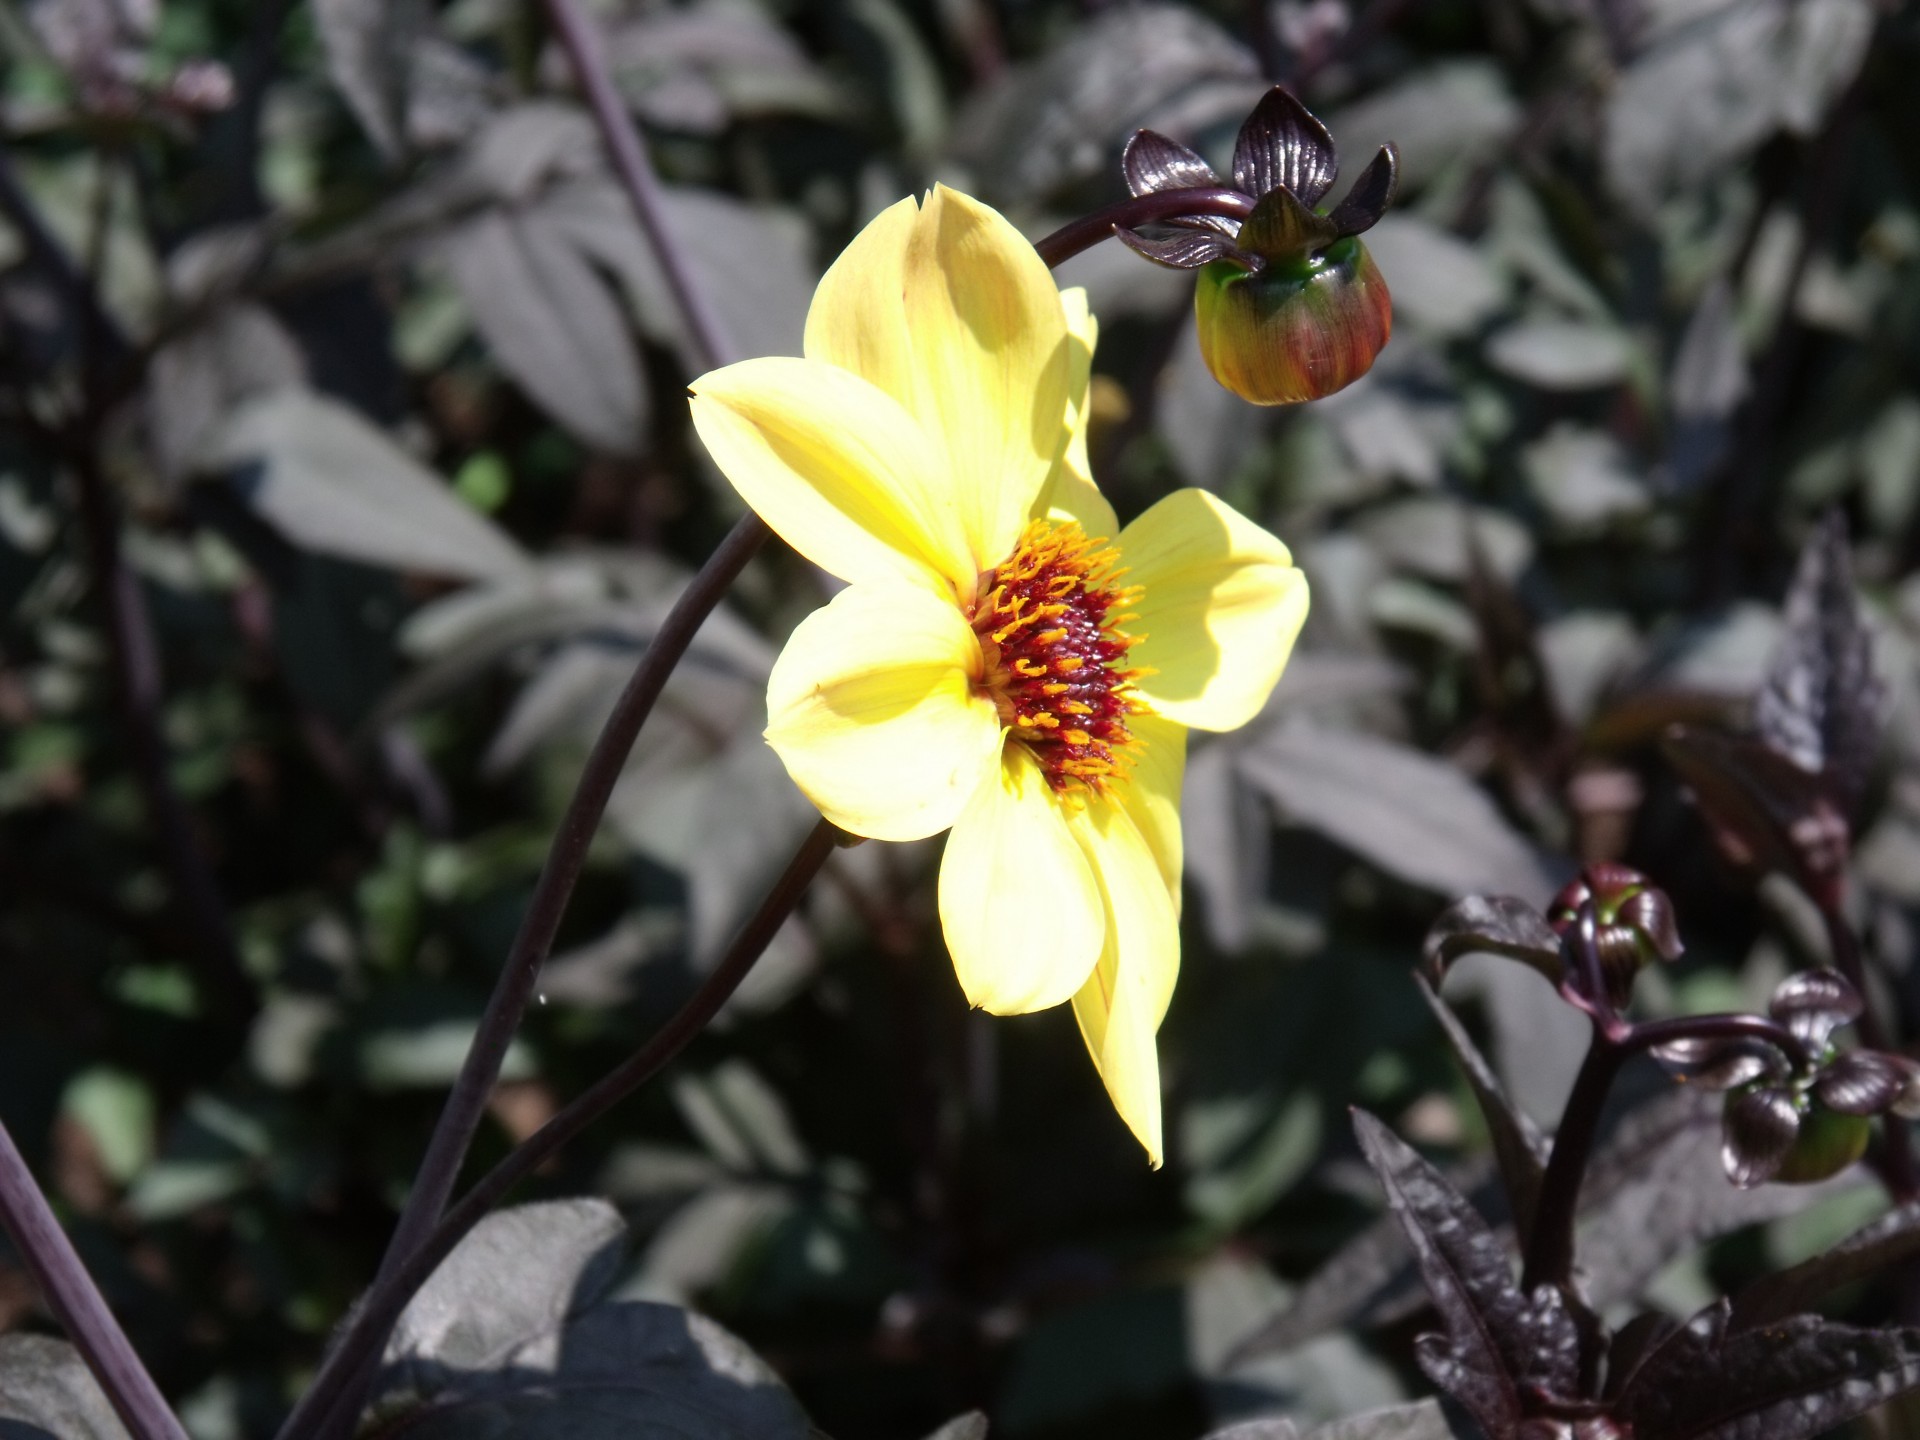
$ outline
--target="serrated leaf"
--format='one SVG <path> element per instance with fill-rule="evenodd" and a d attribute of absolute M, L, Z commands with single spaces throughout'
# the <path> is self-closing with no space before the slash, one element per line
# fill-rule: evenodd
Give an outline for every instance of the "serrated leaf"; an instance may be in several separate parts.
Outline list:
<path fill-rule="evenodd" d="M 303 390 L 283 390 L 249 402 L 234 413 L 209 448 L 206 465 L 231 470 L 236 490 L 258 515 L 297 547 L 372 565 L 468 579 L 506 578 L 522 572 L 528 563 L 517 545 L 503 532 L 460 500 L 443 481 L 354 411 L 331 399 Z"/>
<path fill-rule="evenodd" d="M 1496 1159 L 1507 1194 L 1510 1214 L 1523 1231 L 1531 1224 L 1549 1148 L 1531 1119 L 1513 1107 L 1495 1074 L 1449 1006 L 1422 977 L 1418 983 L 1422 995 L 1440 1025 L 1466 1077 L 1489 1128 Z"/>
<path fill-rule="evenodd" d="M 1305 1440 L 1450 1440 L 1452 1432 L 1438 1403 L 1430 1398 L 1409 1404 L 1389 1406 L 1327 1421 L 1308 1431 Z"/>
<path fill-rule="evenodd" d="M 1761 1329 L 1728 1333 L 1729 1302 L 1723 1300 L 1665 1338 L 1640 1361 L 1609 1410 L 1639 1440 L 1808 1440 L 1920 1384 L 1920 1329 L 1861 1330 L 1802 1315 L 1778 1321 Z"/>
<path fill-rule="evenodd" d="M 1837 1288 L 1886 1273 L 1891 1267 L 1920 1254 L 1920 1202 L 1910 1202 L 1883 1215 L 1823 1253 L 1757 1281 L 1734 1298 L 1728 1329 L 1738 1331 L 1766 1325 L 1804 1308 Z"/>
<path fill-rule="evenodd" d="M 613 291 L 566 232 L 537 209 L 492 211 L 469 222 L 446 239 L 446 256 L 460 291 L 500 367 L 548 413 L 587 444 L 618 454 L 635 454 L 641 445 L 647 418 L 646 388 L 639 355 Z"/>
<path fill-rule="evenodd" d="M 1753 711 L 1758 736 L 1804 769 L 1821 774 L 1832 787 L 1842 810 L 1851 813 L 1861 798 L 1878 752 L 1887 688 L 1875 669 L 1872 637 L 1865 624 L 1852 579 L 1852 565 L 1844 516 L 1836 509 L 1825 517 L 1804 548 L 1785 605 L 1785 631 Z"/>
<path fill-rule="evenodd" d="M 1422 1336 L 1416 1353 L 1427 1375 L 1470 1411 L 1491 1436 L 1508 1436 L 1540 1395 L 1571 1398 L 1577 1394 L 1581 1369 L 1580 1336 L 1563 1294 L 1549 1285 L 1524 1295 L 1514 1280 L 1509 1252 L 1460 1194 L 1430 1165 L 1375 1118 L 1356 1109 L 1353 1120 L 1363 1153 L 1386 1189 L 1389 1205 L 1405 1229 L 1447 1336 Z"/>
<path fill-rule="evenodd" d="M 1237 755 L 1240 774 L 1276 804 L 1285 819 L 1316 829 L 1404 881 L 1450 895 L 1509 889 L 1542 904 L 1558 889 L 1563 867 L 1538 850 L 1510 827 L 1485 793 L 1456 768 L 1421 751 L 1365 734 L 1291 725 L 1272 729 L 1244 746 Z"/>
<path fill-rule="evenodd" d="M 66 1341 L 46 1336 L 13 1334 L 0 1336 L 0 1433 L 17 1440 L 128 1440 L 128 1432 L 77 1351 Z"/>

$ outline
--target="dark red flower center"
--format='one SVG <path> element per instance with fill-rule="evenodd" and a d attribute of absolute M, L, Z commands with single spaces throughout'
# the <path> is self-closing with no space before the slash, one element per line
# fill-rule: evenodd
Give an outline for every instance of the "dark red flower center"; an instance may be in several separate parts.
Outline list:
<path fill-rule="evenodd" d="M 1140 597 L 1140 587 L 1119 585 L 1118 552 L 1085 535 L 1078 523 L 1041 521 L 1030 523 L 1011 556 L 983 578 L 970 621 L 979 637 L 985 665 L 979 688 L 994 700 L 1004 726 L 1035 757 L 1056 793 L 1099 792 L 1128 773 L 1141 743 L 1129 728 L 1128 717 L 1147 711 L 1133 684 L 1142 671 L 1125 667 L 1126 653 L 1142 638 L 1123 629 Z"/>

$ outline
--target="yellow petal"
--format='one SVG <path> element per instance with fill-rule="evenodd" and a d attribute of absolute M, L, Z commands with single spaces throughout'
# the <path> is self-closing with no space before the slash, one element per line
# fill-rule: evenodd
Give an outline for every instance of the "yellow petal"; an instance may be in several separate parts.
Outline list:
<path fill-rule="evenodd" d="M 854 834 L 888 840 L 922 839 L 952 825 L 987 774 L 998 769 L 1000 726 L 992 700 L 974 694 L 972 679 L 982 665 L 977 639 L 952 602 L 902 584 L 852 585 L 797 627 L 775 664 L 769 681 L 767 738 L 796 783 L 829 821 Z"/>
<path fill-rule="evenodd" d="M 1061 292 L 1069 336 L 1069 436 L 1067 447 L 1037 510 L 1054 520 L 1077 520 L 1086 534 L 1097 539 L 1113 539 L 1120 531 L 1115 513 L 1092 479 L 1087 447 L 1090 410 L 1091 363 L 1098 329 L 1083 288 L 1077 287 Z"/>
<path fill-rule="evenodd" d="M 741 361 L 696 380 L 691 414 L 703 444 L 743 499 L 788 543 L 824 569 L 852 583 L 906 580 L 944 594 L 971 593 L 977 571 L 967 550 L 942 456 L 898 402 L 876 387 L 835 366 L 785 356 Z"/>
<path fill-rule="evenodd" d="M 942 925 L 962 988 L 971 1004 L 997 1014 L 1025 1013 L 1059 1004 L 1073 995 L 1087 979 L 1101 948 L 1106 918 L 1090 866 L 1040 768 L 1022 745 L 1007 743 L 1003 761 L 983 781 L 948 838 L 939 878 L 939 907 Z"/>
<path fill-rule="evenodd" d="M 1031 245 L 999 213 L 960 193 L 938 185 L 916 212 L 908 200 L 891 207 L 867 226 L 824 276 L 809 311 L 804 353 L 857 373 L 901 402 L 944 456 L 976 574 L 1008 556 L 1065 445 L 1069 357 L 1066 324 L 1057 286 Z"/>
<path fill-rule="evenodd" d="M 1125 781 L 1113 787 L 1110 796 L 1124 808 L 1146 842 L 1173 899 L 1176 915 L 1180 910 L 1183 851 L 1180 808 L 1186 749 L 1186 727 L 1154 715 L 1131 716 L 1129 726 L 1142 745 L 1133 769 Z"/>
<path fill-rule="evenodd" d="M 1242 726 L 1261 709 L 1285 665 L 1309 607 L 1306 581 L 1281 541 L 1208 493 L 1187 488 L 1162 499 L 1125 528 L 1118 541 L 1127 581 L 1143 588 L 1132 629 L 1146 637 L 1130 652 L 1129 662 L 1158 672 L 1141 678 L 1139 688 L 1156 712 L 1185 726 L 1218 731 Z"/>
<path fill-rule="evenodd" d="M 1095 801 L 1073 819 L 1073 830 L 1097 875 L 1106 915 L 1106 938 L 1096 967 L 1074 998 L 1074 1011 L 1084 1040 L 1119 1115 L 1144 1146 L 1155 1169 L 1161 1164 L 1161 1099 L 1155 1035 L 1169 1003 L 1179 968 L 1178 918 L 1153 851 L 1122 805 Z"/>

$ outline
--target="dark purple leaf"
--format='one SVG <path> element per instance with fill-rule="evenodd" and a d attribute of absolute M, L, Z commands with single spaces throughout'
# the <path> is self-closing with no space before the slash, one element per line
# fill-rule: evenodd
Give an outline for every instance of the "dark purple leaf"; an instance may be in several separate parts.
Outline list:
<path fill-rule="evenodd" d="M 1875 760 L 1881 736 L 1887 690 L 1874 668 L 1872 638 L 1864 623 L 1854 588 L 1845 520 L 1836 509 L 1819 525 L 1803 552 L 1785 606 L 1786 632 L 1754 707 L 1755 730 L 1763 740 L 1810 772 L 1824 773 L 1842 812 L 1850 814 L 1860 800 Z"/>
<path fill-rule="evenodd" d="M 1612 1129 L 1597 1150 L 1582 1187 L 1578 1255 L 1586 1264 L 1586 1296 L 1594 1306 L 1607 1307 L 1632 1298 L 1675 1257 L 1717 1236 L 1804 1210 L 1811 1201 L 1807 1190 L 1776 1185 L 1744 1190 L 1728 1185 L 1719 1160 L 1722 1108 L 1720 1096 L 1693 1086 L 1679 1084 L 1628 1114 Z M 1815 1194 L 1832 1196 L 1861 1188 L 1866 1182 L 1857 1172 L 1826 1182 Z"/>
<path fill-rule="evenodd" d="M 1373 227 L 1390 207 L 1397 188 L 1398 157 L 1396 147 L 1390 144 L 1383 146 L 1328 217 L 1340 236 L 1360 234 Z"/>
<path fill-rule="evenodd" d="M 1323 124 L 1283 87 L 1271 88 L 1239 129 L 1233 160 L 1233 176 L 1237 188 L 1257 198 L 1283 187 L 1308 207 L 1317 204 L 1331 186 L 1337 170 L 1337 158 L 1333 140 Z"/>
<path fill-rule="evenodd" d="M 1731 1097 L 1724 1112 L 1721 1163 L 1731 1184 L 1743 1189 L 1760 1185 L 1773 1178 L 1781 1169 L 1799 1134 L 1801 1117 L 1790 1093 L 1770 1087 Z"/>
<path fill-rule="evenodd" d="M 1493 1071 L 1449 1007 L 1423 976 L 1419 981 L 1420 992 L 1440 1024 L 1469 1083 L 1488 1126 L 1497 1163 L 1507 1193 L 1509 1212 L 1523 1229 L 1531 1223 L 1547 1156 L 1547 1146 L 1531 1119 L 1513 1107 Z"/>
<path fill-rule="evenodd" d="M 1229 260 L 1247 270 L 1258 271 L 1265 263 L 1258 257 L 1245 253 L 1224 236 L 1183 230 L 1163 238 L 1152 238 L 1122 227 L 1115 227 L 1115 234 L 1124 244 L 1147 259 L 1172 268 L 1194 269 L 1216 260 Z"/>
<path fill-rule="evenodd" d="M 1579 1384 L 1581 1361 L 1579 1330 L 1562 1293 L 1546 1285 L 1525 1296 L 1515 1282 L 1507 1249 L 1462 1196 L 1431 1166 L 1374 1117 L 1356 1109 L 1353 1119 L 1362 1151 L 1385 1187 L 1390 1207 L 1402 1223 L 1447 1334 L 1423 1337 L 1418 1343 L 1418 1358 L 1431 1379 L 1455 1397 L 1495 1437 L 1509 1436 L 1539 1396 L 1573 1397 Z"/>
<path fill-rule="evenodd" d="M 1200 155 L 1171 138 L 1150 129 L 1139 129 L 1130 136 L 1122 151 L 1122 167 L 1130 193 L 1136 197 L 1158 191 L 1222 185 L 1222 180 Z"/>
<path fill-rule="evenodd" d="M 1558 985 L 1562 971 L 1560 938 L 1538 909 L 1513 896 L 1470 895 L 1449 906 L 1430 926 L 1422 947 L 1423 968 L 1430 982 L 1437 985 L 1453 961 L 1466 954 L 1489 953 L 1524 962 Z"/>
<path fill-rule="evenodd" d="M 1824 904 L 1843 873 L 1850 844 L 1847 824 L 1816 777 L 1761 741 L 1741 739 L 1690 726 L 1673 726 L 1662 739 L 1662 750 L 1688 786 L 1726 856 L 1741 868 L 1784 873 L 1793 879 Z"/>
<path fill-rule="evenodd" d="M 1837 1325 L 1812 1316 L 1796 1316 L 1758 1328 L 1728 1333 L 1729 1302 L 1723 1300 L 1654 1346 L 1628 1378 L 1611 1410 L 1615 1420 L 1629 1427 L 1636 1440 L 1809 1440 L 1920 1383 L 1920 1331 L 1906 1329 L 1864 1330 Z"/>
<path fill-rule="evenodd" d="M 1758 1281 L 1734 1299 L 1729 1329 L 1737 1331 L 1766 1325 L 1802 1309 L 1841 1286 L 1882 1274 L 1887 1268 L 1920 1255 L 1920 1201 L 1912 1201 L 1880 1217 L 1825 1252 Z"/>
<path fill-rule="evenodd" d="M 1822 1070 L 1812 1087 L 1816 1099 L 1827 1108 L 1844 1115 L 1867 1116 L 1883 1114 L 1905 1093 L 1909 1077 L 1904 1070 L 1882 1054 L 1872 1051 L 1853 1051 L 1840 1056 Z"/>

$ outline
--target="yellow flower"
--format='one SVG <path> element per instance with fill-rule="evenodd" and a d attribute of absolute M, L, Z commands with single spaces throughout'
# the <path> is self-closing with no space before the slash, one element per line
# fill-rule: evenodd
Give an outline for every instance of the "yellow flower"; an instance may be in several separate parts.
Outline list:
<path fill-rule="evenodd" d="M 1158 1166 L 1162 1149 L 1156 1037 L 1179 968 L 1180 796 L 1187 728 L 1234 729 L 1259 711 L 1280 674 L 1307 609 L 1307 586 L 1281 542 L 1204 491 L 1180 490 L 1122 528 L 1086 472 L 1085 411 L 1095 327 L 1082 291 L 1060 292 L 1031 246 L 993 209 L 940 186 L 920 205 L 904 199 L 871 222 L 821 280 L 807 319 L 804 359 L 761 358 L 715 370 L 694 383 L 693 419 L 704 445 L 741 495 L 790 545 L 848 586 L 796 628 L 770 676 L 768 739 L 799 786 L 831 822 L 859 836 L 910 841 L 950 829 L 939 879 L 939 914 L 960 982 L 971 1004 L 1006 1015 L 1072 1002 L 1083 1036 L 1118 1111 Z"/>

